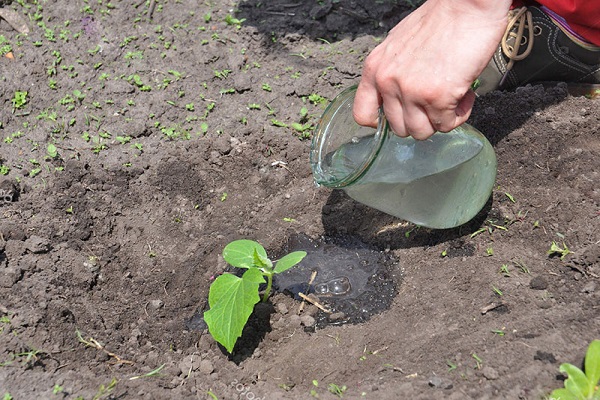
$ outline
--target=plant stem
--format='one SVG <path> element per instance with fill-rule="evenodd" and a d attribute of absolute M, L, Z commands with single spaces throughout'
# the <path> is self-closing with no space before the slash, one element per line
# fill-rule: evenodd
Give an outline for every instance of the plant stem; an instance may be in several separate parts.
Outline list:
<path fill-rule="evenodd" d="M 263 271 L 263 277 L 264 275 L 267 279 L 267 286 L 265 291 L 263 295 L 262 302 L 266 302 L 267 301 L 271 291 L 273 278 L 273 273 L 264 273 Z"/>

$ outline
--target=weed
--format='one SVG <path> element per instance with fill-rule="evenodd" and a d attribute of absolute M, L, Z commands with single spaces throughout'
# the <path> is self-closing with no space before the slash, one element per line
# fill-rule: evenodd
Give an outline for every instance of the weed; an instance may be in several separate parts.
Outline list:
<path fill-rule="evenodd" d="M 274 118 L 272 118 L 271 121 L 272 125 L 279 127 L 287 127 L 289 126 L 285 123 Z"/>
<path fill-rule="evenodd" d="M 347 387 L 345 385 L 341 387 L 333 383 L 328 384 L 328 388 L 329 392 L 341 398 L 343 397 L 343 393 L 347 390 Z"/>
<path fill-rule="evenodd" d="M 458 366 L 452 362 L 448 360 L 447 359 L 446 364 L 448 367 L 448 372 L 451 372 L 455 370 Z"/>
<path fill-rule="evenodd" d="M 229 14 L 224 18 L 225 23 L 228 25 L 232 25 L 239 29 L 241 28 L 241 24 L 246 20 L 245 18 L 239 19 L 236 18 Z"/>
<path fill-rule="evenodd" d="M 496 295 L 497 294 L 499 296 L 503 296 L 503 292 L 498 288 L 493 285 L 492 284 L 492 289 Z"/>
<path fill-rule="evenodd" d="M 267 285 L 262 298 L 263 303 L 267 301 L 272 287 L 273 275 L 283 272 L 297 264 L 306 256 L 306 252 L 298 251 L 290 253 L 278 260 L 275 266 L 268 257 L 263 246 L 253 240 L 236 240 L 228 244 L 223 251 L 223 259 L 233 267 L 247 269 L 241 277 L 228 273 L 221 275 L 214 280 L 209 289 L 209 310 L 204 313 L 204 319 L 208 326 L 210 334 L 231 353 L 237 340 L 241 336 L 242 331 L 256 304 L 261 300 L 259 296 L 259 286 L 266 281 Z"/>
<path fill-rule="evenodd" d="M 164 368 L 166 364 L 162 364 L 157 368 L 145 374 L 139 376 L 135 376 L 128 379 L 130 380 L 133 380 L 150 377 L 158 376 L 160 371 Z"/>
<path fill-rule="evenodd" d="M 233 71 L 226 69 L 222 70 L 215 70 L 214 73 L 215 77 L 222 80 L 228 77 L 228 75 Z"/>
<path fill-rule="evenodd" d="M 106 386 L 105 384 L 101 384 L 97 392 L 92 399 L 93 400 L 98 400 L 106 396 L 112 392 L 116 386 L 118 382 L 117 378 L 112 378 L 111 382 L 109 382 Z"/>
<path fill-rule="evenodd" d="M 318 398 L 318 395 L 315 389 L 311 389 L 310 394 L 313 397 Z M 318 388 L 318 384 L 319 385 L 317 380 L 313 380 L 312 383 L 314 387 L 314 388 Z"/>
<path fill-rule="evenodd" d="M 315 105 L 318 105 L 327 102 L 327 99 L 317 94 L 312 94 L 308 96 L 309 101 Z"/>
<path fill-rule="evenodd" d="M 27 103 L 27 99 L 28 93 L 27 91 L 15 91 L 12 101 L 13 107 L 13 114 L 15 110 L 20 109 Z"/>
<path fill-rule="evenodd" d="M 568 377 L 564 382 L 564 388 L 554 390 L 550 395 L 552 399 L 569 400 L 573 400 L 600 399 L 600 388 L 598 387 L 600 380 L 600 340 L 593 340 L 589 346 L 585 358 L 584 367 L 585 373 L 575 366 L 568 363 L 560 364 L 559 371 L 568 375 Z"/>
<path fill-rule="evenodd" d="M 58 155 L 58 151 L 55 145 L 51 143 L 49 143 L 47 149 L 47 156 L 51 158 L 51 159 L 55 159 Z"/>
<path fill-rule="evenodd" d="M 573 253 L 568 248 L 564 242 L 563 241 L 563 245 L 562 249 L 555 241 L 553 241 L 550 248 L 546 253 L 550 256 L 559 255 L 561 260 L 563 260 L 567 255 Z"/>

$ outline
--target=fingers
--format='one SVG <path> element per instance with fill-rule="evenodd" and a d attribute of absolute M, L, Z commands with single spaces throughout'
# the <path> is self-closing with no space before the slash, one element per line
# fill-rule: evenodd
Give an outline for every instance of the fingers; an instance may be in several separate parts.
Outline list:
<path fill-rule="evenodd" d="M 353 106 L 353 116 L 356 122 L 360 125 L 373 127 L 377 127 L 378 123 L 379 112 L 382 102 L 378 90 L 365 79 L 363 79 L 358 86 Z"/>
<path fill-rule="evenodd" d="M 398 100 L 384 102 L 384 110 L 390 129 L 397 135 L 401 137 L 406 137 L 411 136 L 418 140 L 423 140 L 428 138 L 436 131 L 432 125 L 428 116 L 424 108 L 413 104 L 408 104 L 404 105 Z"/>

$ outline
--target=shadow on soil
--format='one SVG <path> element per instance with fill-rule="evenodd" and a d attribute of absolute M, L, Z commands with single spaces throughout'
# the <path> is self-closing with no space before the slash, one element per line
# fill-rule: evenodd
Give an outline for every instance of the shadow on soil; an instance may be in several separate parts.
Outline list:
<path fill-rule="evenodd" d="M 236 18 L 245 19 L 244 24 L 254 26 L 268 38 L 274 38 L 279 35 L 292 34 L 299 34 L 313 39 L 324 39 L 331 42 L 348 37 L 352 38 L 363 35 L 372 35 L 379 36 L 383 35 L 400 20 L 402 14 L 413 8 L 396 0 L 383 0 L 379 1 L 365 0 L 345 0 L 305 1 L 275 0 L 266 2 L 261 0 L 247 0 L 238 2 Z"/>

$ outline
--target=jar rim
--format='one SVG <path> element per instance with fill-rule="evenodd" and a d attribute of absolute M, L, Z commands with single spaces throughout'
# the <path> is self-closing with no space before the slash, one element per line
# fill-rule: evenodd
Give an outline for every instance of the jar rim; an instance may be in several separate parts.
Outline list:
<path fill-rule="evenodd" d="M 329 169 L 326 160 L 327 156 L 342 146 L 340 145 L 331 149 L 332 136 L 337 134 L 333 130 L 333 126 L 332 122 L 343 108 L 353 104 L 357 85 L 353 85 L 340 93 L 334 99 L 326 108 L 319 121 L 315 129 L 311 145 L 310 160 L 314 179 L 317 185 L 321 185 L 332 188 L 342 188 L 350 185 L 362 177 L 368 170 L 377 156 L 381 148 L 388 131 L 388 125 L 381 107 L 378 111 L 379 113 L 377 128 L 362 127 L 352 120 L 351 124 L 356 128 L 373 131 L 371 148 L 362 161 L 354 168 L 346 174 L 343 175 L 335 174 Z M 342 143 L 342 145 L 348 142 L 352 138 L 348 137 L 348 141 Z"/>

